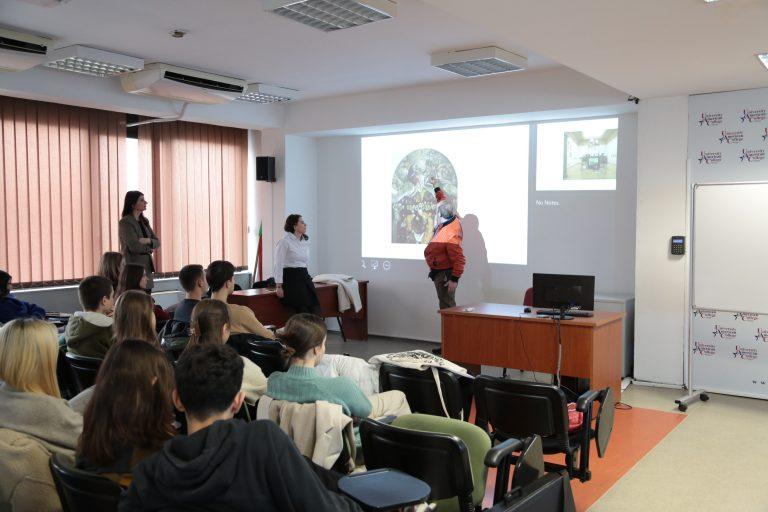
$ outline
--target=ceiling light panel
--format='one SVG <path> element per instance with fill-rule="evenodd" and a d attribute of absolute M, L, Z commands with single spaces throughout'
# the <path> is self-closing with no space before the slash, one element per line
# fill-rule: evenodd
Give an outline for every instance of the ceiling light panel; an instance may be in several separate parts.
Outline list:
<path fill-rule="evenodd" d="M 265 9 L 279 15 L 320 30 L 327 32 L 356 27 L 373 22 L 380 21 L 392 18 L 396 15 L 396 4 L 389 0 L 264 0 Z"/>
<path fill-rule="evenodd" d="M 298 90 L 264 84 L 254 83 L 248 85 L 245 93 L 236 99 L 245 101 L 249 101 L 257 103 L 277 103 L 286 102 L 295 99 L 298 95 Z"/>
<path fill-rule="evenodd" d="M 488 47 L 476 49 L 431 54 L 431 65 L 465 77 L 470 77 L 524 70 L 527 65 L 527 59 L 518 55 L 496 47 Z"/>
<path fill-rule="evenodd" d="M 143 69 L 145 63 L 142 59 L 79 45 L 75 45 L 55 50 L 50 53 L 45 64 L 48 67 L 64 71 L 68 71 L 100 77 L 109 77 Z"/>

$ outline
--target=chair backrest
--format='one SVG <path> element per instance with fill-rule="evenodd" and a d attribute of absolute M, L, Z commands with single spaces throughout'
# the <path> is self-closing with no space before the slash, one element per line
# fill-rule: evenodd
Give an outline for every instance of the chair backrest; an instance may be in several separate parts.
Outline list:
<path fill-rule="evenodd" d="M 284 345 L 277 341 L 267 340 L 261 341 L 248 341 L 249 349 L 244 356 L 259 366 L 263 373 L 267 377 L 276 371 L 282 372 L 287 371 L 289 362 L 283 355 Z"/>
<path fill-rule="evenodd" d="M 80 389 L 66 356 L 67 352 L 66 346 L 59 349 L 57 360 L 57 366 L 56 370 L 57 378 L 62 398 L 69 400 L 75 396 L 80 390 Z"/>
<path fill-rule="evenodd" d="M 170 356 L 173 361 L 177 360 L 185 348 L 189 341 L 190 337 L 190 327 L 188 322 L 172 319 L 167 321 L 163 328 L 158 335 L 160 345 Z"/>
<path fill-rule="evenodd" d="M 467 419 L 469 414 L 469 404 L 471 404 L 471 389 L 469 385 L 463 387 L 459 376 L 452 372 L 441 368 L 437 368 L 442 392 L 443 402 L 441 402 L 436 383 L 431 369 L 421 370 L 400 367 L 385 363 L 380 366 L 379 375 L 380 391 L 400 390 L 405 394 L 412 412 L 440 416 L 444 416 L 443 401 L 449 417 L 456 419 Z"/>
<path fill-rule="evenodd" d="M 77 355 L 67 351 L 66 358 L 73 372 L 77 383 L 79 387 L 79 392 L 94 385 L 96 376 L 101 365 L 103 359 Z"/>
<path fill-rule="evenodd" d="M 391 468 L 399 470 L 426 482 L 432 489 L 430 501 L 458 497 L 460 510 L 472 510 L 474 485 L 468 449 L 465 443 L 456 435 L 415 430 L 385 424 L 366 418 L 360 425 L 360 433 L 366 467 L 370 469 Z"/>
<path fill-rule="evenodd" d="M 95 512 L 113 512 L 117 511 L 121 490 L 118 484 L 104 477 L 77 469 L 72 466 L 59 454 L 54 454 L 50 461 L 50 467 L 54 482 L 65 512 L 78 512 L 82 511 Z"/>
<path fill-rule="evenodd" d="M 477 417 L 480 422 L 484 420 L 492 425 L 495 436 L 500 439 L 512 437 L 520 439 L 535 435 L 556 440 L 561 449 L 568 448 L 568 421 L 566 397 L 558 387 L 549 385 L 484 376 L 477 376 L 474 382 L 474 392 L 477 409 Z"/>
<path fill-rule="evenodd" d="M 526 306 L 532 307 L 533 305 L 533 288 L 531 287 L 525 291 L 523 302 L 523 305 Z"/>
<path fill-rule="evenodd" d="M 227 342 L 227 344 L 236 350 L 242 356 L 246 357 L 250 351 L 250 343 L 260 341 L 275 341 L 273 340 L 267 340 L 259 335 L 248 333 L 237 333 L 235 334 L 231 334 Z"/>
<path fill-rule="evenodd" d="M 454 419 L 423 414 L 406 414 L 395 419 L 391 425 L 396 427 L 455 436 L 459 438 L 467 447 L 474 488 L 472 492 L 472 502 L 477 505 L 481 503 L 485 494 L 488 469 L 485 463 L 485 458 L 491 447 L 491 440 L 484 430 L 468 422 Z M 456 498 L 450 500 L 438 502 L 438 510 L 455 510 L 458 505 Z"/>

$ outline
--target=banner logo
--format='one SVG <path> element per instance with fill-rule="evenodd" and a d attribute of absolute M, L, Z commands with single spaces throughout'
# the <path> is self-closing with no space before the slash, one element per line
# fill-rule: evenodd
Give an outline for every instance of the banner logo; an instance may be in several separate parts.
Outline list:
<path fill-rule="evenodd" d="M 723 120 L 723 116 L 722 113 L 702 113 L 699 122 L 700 126 L 706 125 L 709 126 L 714 126 L 722 124 Z"/>
<path fill-rule="evenodd" d="M 758 341 L 768 342 L 768 329 L 762 328 L 757 328 L 757 332 L 755 336 L 755 340 Z"/>
<path fill-rule="evenodd" d="M 742 347 L 737 345 L 733 354 L 734 358 L 739 358 L 745 360 L 755 360 L 758 356 L 757 349 L 753 348 Z"/>
<path fill-rule="evenodd" d="M 694 309 L 693 313 L 694 317 L 700 317 L 703 319 L 710 319 L 715 318 L 717 314 L 716 310 L 700 309 Z"/>
<path fill-rule="evenodd" d="M 722 153 L 718 151 L 717 152 L 705 151 L 700 151 L 700 155 L 698 159 L 699 164 L 719 164 L 722 160 Z"/>
<path fill-rule="evenodd" d="M 765 149 L 742 149 L 742 154 L 739 158 L 742 162 L 746 161 L 751 163 L 761 161 L 765 159 Z"/>
<path fill-rule="evenodd" d="M 740 116 L 741 122 L 748 122 L 752 123 L 757 122 L 761 122 L 766 120 L 766 109 L 744 109 Z"/>
<path fill-rule="evenodd" d="M 734 320 L 741 320 L 747 322 L 753 322 L 759 320 L 759 315 L 755 313 L 742 312 L 738 312 L 734 314 Z"/>
<path fill-rule="evenodd" d="M 721 136 L 718 140 L 722 143 L 726 143 L 731 144 L 739 143 L 743 141 L 743 131 L 721 131 Z"/>
<path fill-rule="evenodd" d="M 732 327 L 728 327 L 722 326 L 716 324 L 714 327 L 713 336 L 715 337 L 720 336 L 721 339 L 732 339 L 736 337 L 736 329 Z"/>
<path fill-rule="evenodd" d="M 712 356 L 716 354 L 716 346 L 713 344 L 708 344 L 701 342 L 694 342 L 693 353 L 698 354 L 702 356 Z"/>

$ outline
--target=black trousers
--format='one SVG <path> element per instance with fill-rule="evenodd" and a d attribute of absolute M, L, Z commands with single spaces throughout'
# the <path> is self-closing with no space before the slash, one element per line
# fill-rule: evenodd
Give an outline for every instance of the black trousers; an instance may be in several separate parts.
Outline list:
<path fill-rule="evenodd" d="M 283 269 L 283 285 L 284 297 L 282 301 L 285 305 L 292 309 L 294 313 L 309 313 L 321 316 L 321 311 L 316 291 L 310 275 L 305 267 L 288 267 Z"/>

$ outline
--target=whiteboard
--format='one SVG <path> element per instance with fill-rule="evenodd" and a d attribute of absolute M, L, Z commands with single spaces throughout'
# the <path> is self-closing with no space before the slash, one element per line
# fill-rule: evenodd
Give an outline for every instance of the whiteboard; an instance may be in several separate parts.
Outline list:
<path fill-rule="evenodd" d="M 726 311 L 768 314 L 768 183 L 718 183 L 714 184 L 699 184 L 694 187 L 693 212 L 693 303 L 696 308 Z"/>

